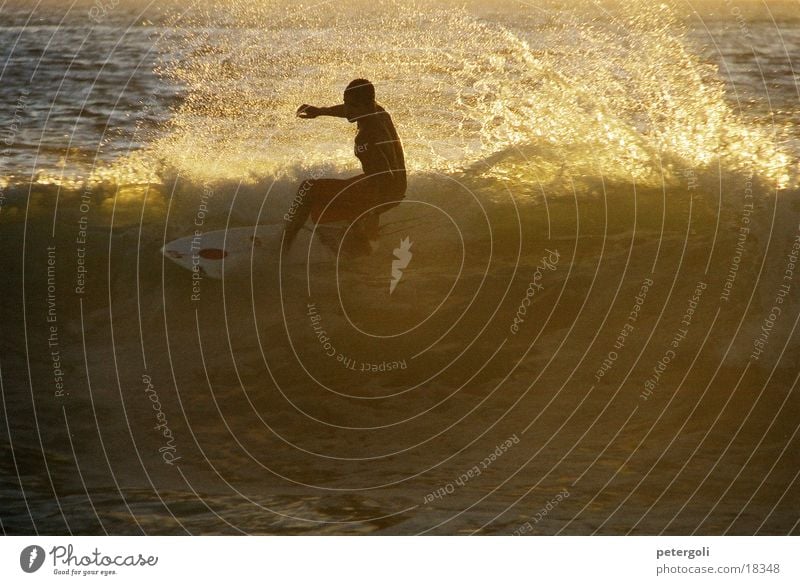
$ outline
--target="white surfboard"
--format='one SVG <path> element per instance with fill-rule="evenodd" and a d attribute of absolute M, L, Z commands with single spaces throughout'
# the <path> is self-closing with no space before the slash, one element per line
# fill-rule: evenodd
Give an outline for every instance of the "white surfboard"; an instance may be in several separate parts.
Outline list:
<path fill-rule="evenodd" d="M 336 262 L 338 253 L 352 259 L 353 250 L 346 247 L 340 248 L 340 242 L 347 236 L 350 223 L 345 221 L 331 224 L 306 225 L 298 232 L 289 250 L 281 256 L 281 248 L 284 229 L 283 223 L 252 226 L 213 231 L 174 240 L 163 247 L 162 254 L 186 270 L 200 273 L 205 277 L 221 280 L 223 275 L 232 277 L 243 276 L 277 265 L 279 261 L 283 267 Z M 414 216 L 397 219 L 381 225 L 378 239 L 369 242 L 372 254 L 382 254 L 392 260 L 393 251 L 401 242 L 402 238 L 411 236 L 413 240 L 420 241 L 434 237 L 441 228 L 434 228 L 435 223 L 424 216 Z M 362 257 L 366 251 L 361 250 L 354 253 Z M 346 243 L 353 244 L 352 238 Z"/>
<path fill-rule="evenodd" d="M 253 269 L 280 261 L 284 265 L 312 264 L 335 261 L 340 237 L 344 230 L 341 226 L 318 226 L 314 232 L 305 227 L 299 231 L 289 250 L 280 259 L 282 238 L 284 230 L 282 223 L 220 230 L 181 238 L 170 242 L 161 249 L 163 254 L 181 267 L 193 272 L 198 272 L 209 278 L 222 279 L 224 275 L 235 275 L 248 274 Z"/>

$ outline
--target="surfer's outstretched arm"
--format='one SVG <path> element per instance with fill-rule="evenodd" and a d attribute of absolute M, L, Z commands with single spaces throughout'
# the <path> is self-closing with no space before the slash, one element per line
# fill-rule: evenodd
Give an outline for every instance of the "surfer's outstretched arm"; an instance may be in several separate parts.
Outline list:
<path fill-rule="evenodd" d="M 347 117 L 344 104 L 327 107 L 317 107 L 306 104 L 302 104 L 297 110 L 296 115 L 301 118 L 310 119 L 322 116 L 327 116 L 343 118 Z"/>

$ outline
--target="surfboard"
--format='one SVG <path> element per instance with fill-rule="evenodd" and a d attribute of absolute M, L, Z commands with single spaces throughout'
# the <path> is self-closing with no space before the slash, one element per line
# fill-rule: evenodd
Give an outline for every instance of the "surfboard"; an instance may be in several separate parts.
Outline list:
<path fill-rule="evenodd" d="M 284 228 L 283 223 L 267 224 L 213 231 L 181 238 L 168 243 L 161 250 L 163 255 L 184 269 L 201 274 L 208 278 L 220 280 L 225 276 L 240 276 L 280 264 L 285 267 L 336 262 L 339 253 L 348 259 L 353 252 L 347 246 L 339 247 L 350 225 L 345 221 L 331 224 L 306 225 L 297 233 L 294 243 L 281 258 L 281 246 Z M 381 225 L 377 239 L 369 243 L 372 253 L 383 250 L 390 258 L 401 237 L 416 233 L 413 237 L 419 240 L 430 236 L 432 223 L 429 218 L 423 215 L 397 219 Z M 362 256 L 370 250 L 362 250 L 354 252 Z"/>
<path fill-rule="evenodd" d="M 272 224 L 213 231 L 181 238 L 168 243 L 161 250 L 164 256 L 183 268 L 212 279 L 222 279 L 224 275 L 248 274 L 252 269 L 280 261 L 283 266 L 335 261 L 339 242 L 345 228 L 337 225 L 317 226 L 316 230 L 305 227 L 299 231 L 291 247 L 281 258 L 281 245 L 284 229 L 282 224 Z"/>

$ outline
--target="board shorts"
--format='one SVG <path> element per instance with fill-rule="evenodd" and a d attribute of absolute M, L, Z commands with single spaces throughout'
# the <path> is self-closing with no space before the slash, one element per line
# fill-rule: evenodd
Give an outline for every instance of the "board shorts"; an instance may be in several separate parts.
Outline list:
<path fill-rule="evenodd" d="M 342 221 L 352 221 L 362 216 L 370 215 L 376 217 L 398 204 L 404 198 L 404 189 L 394 188 L 389 184 L 363 174 L 349 179 L 314 179 L 305 181 L 301 189 L 307 189 L 307 196 L 310 200 L 310 218 L 316 223 L 330 223 Z"/>

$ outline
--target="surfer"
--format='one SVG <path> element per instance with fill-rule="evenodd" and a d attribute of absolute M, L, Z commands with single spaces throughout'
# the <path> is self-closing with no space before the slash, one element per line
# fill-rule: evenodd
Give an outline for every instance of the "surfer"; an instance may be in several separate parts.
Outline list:
<path fill-rule="evenodd" d="M 300 118 L 311 119 L 323 116 L 346 118 L 348 122 L 357 124 L 354 153 L 361 163 L 363 174 L 347 179 L 322 178 L 305 180 L 300 186 L 289 212 L 284 216 L 286 231 L 284 251 L 288 250 L 296 235 L 309 217 L 316 223 L 327 223 L 360 218 L 353 230 L 364 245 L 377 237 L 379 215 L 400 202 L 404 196 L 407 185 L 404 155 L 402 145 L 389 113 L 375 101 L 375 87 L 367 79 L 355 79 L 345 88 L 343 104 L 327 107 L 317 107 L 306 104 L 299 107 L 296 114 Z"/>

